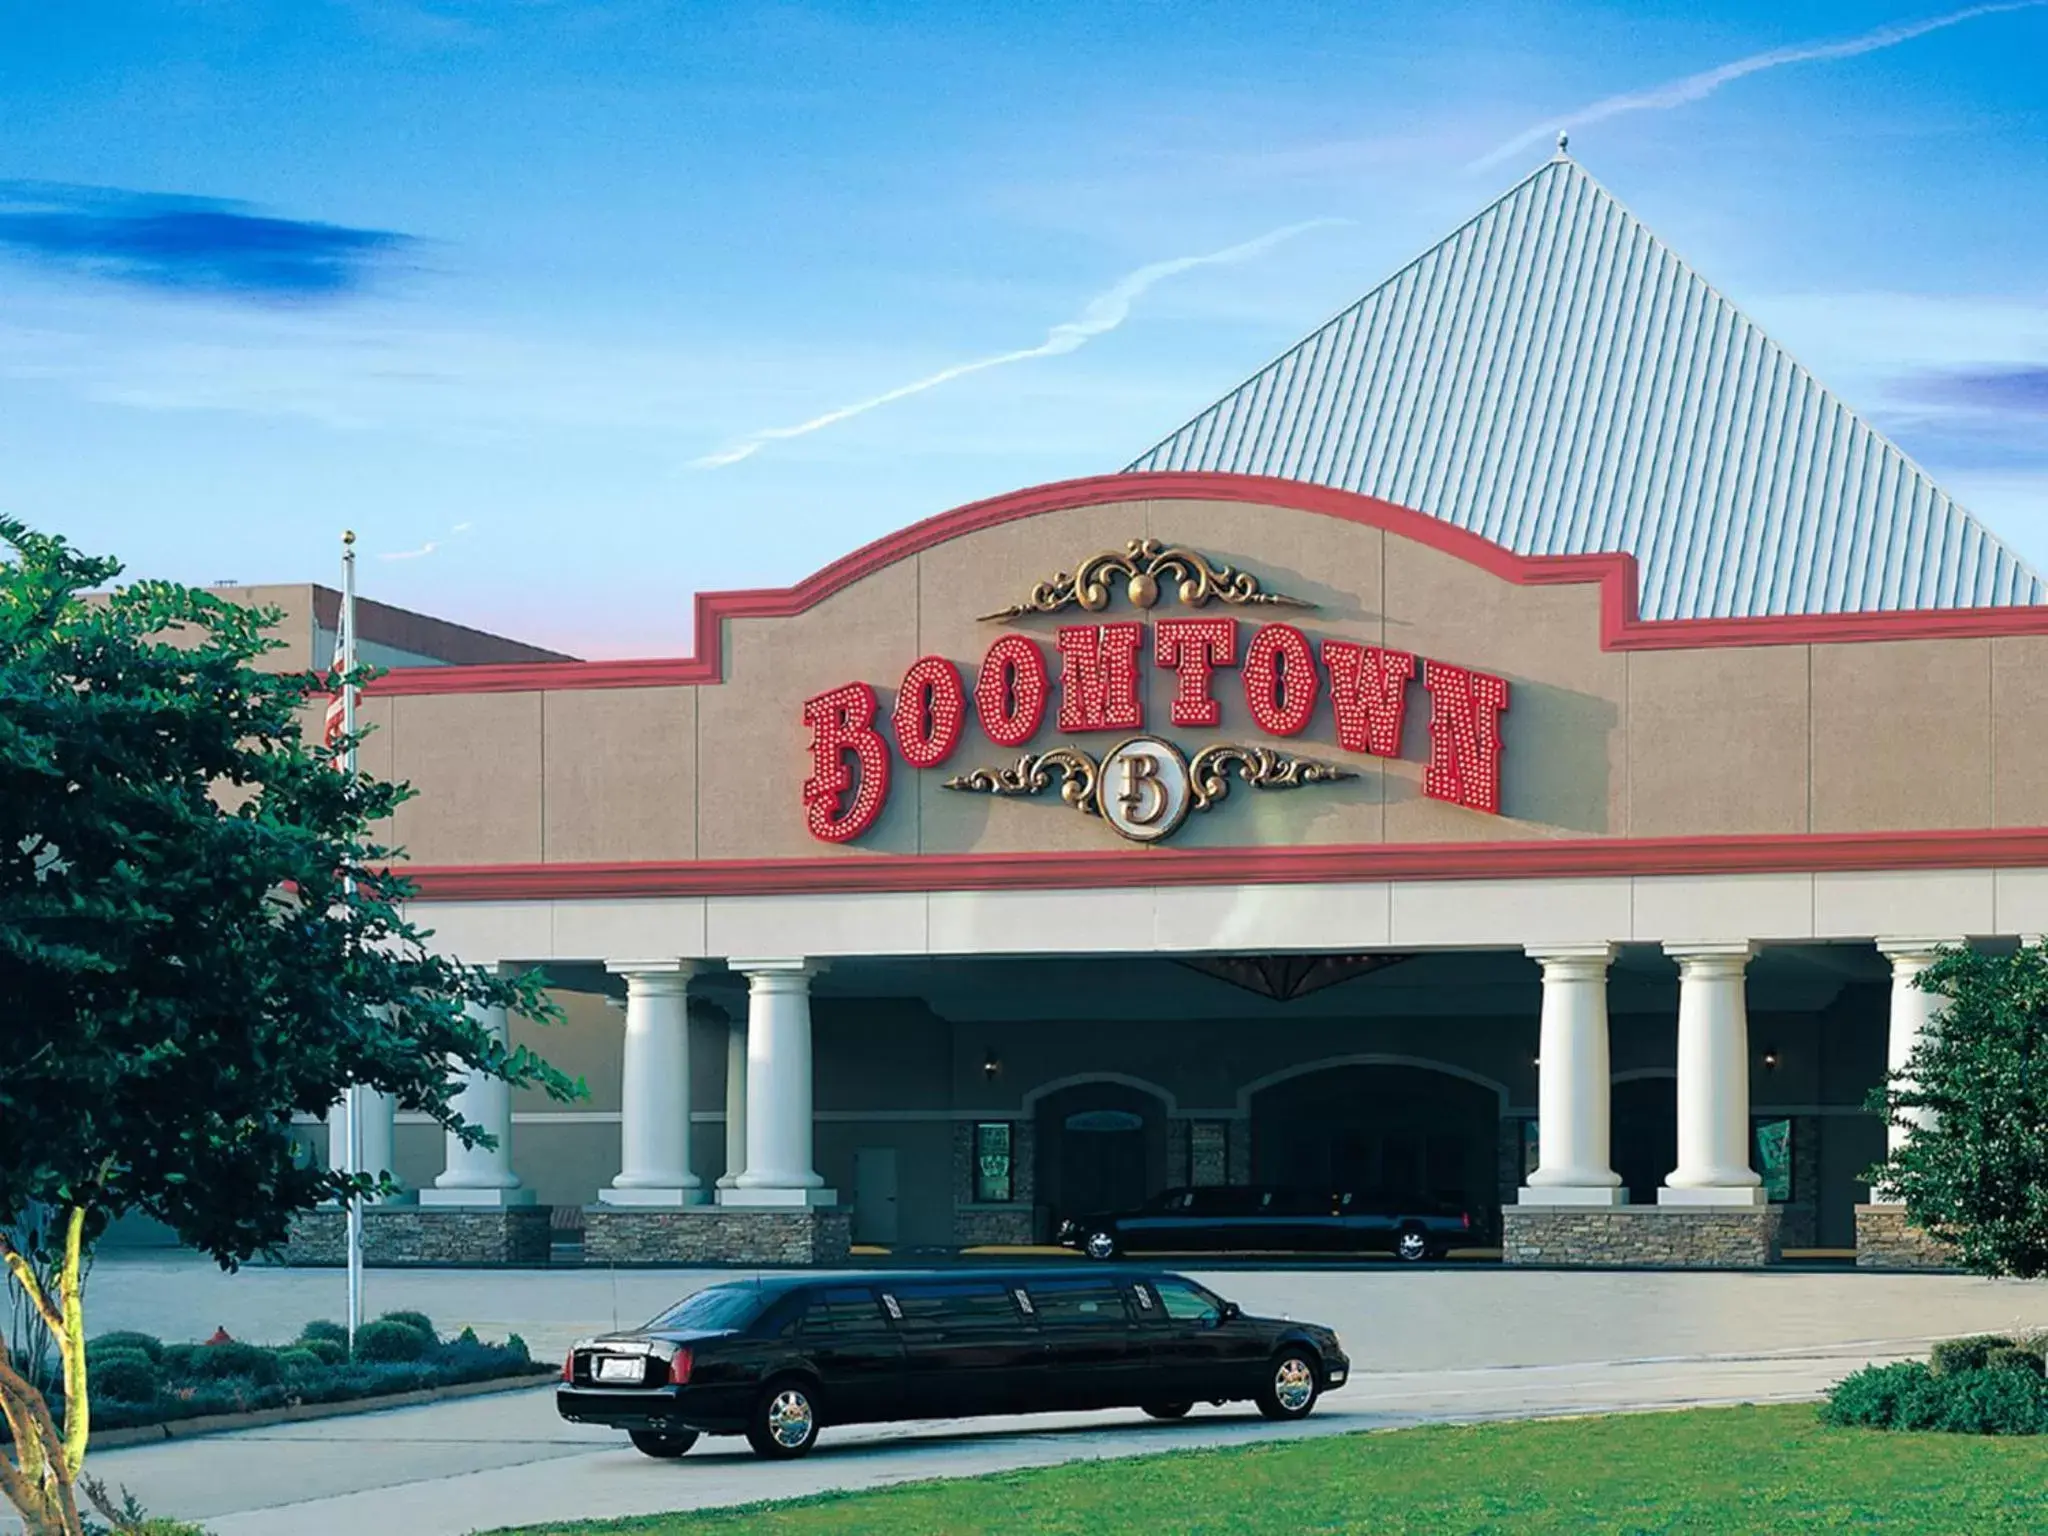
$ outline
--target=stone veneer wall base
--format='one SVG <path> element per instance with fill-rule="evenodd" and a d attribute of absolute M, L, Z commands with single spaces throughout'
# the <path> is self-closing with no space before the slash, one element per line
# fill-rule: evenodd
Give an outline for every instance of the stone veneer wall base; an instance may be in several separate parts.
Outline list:
<path fill-rule="evenodd" d="M 373 1267 L 546 1265 L 549 1261 L 551 1244 L 551 1206 L 454 1208 L 395 1205 L 364 1208 L 364 1264 Z M 288 1266 L 339 1267 L 346 1262 L 347 1212 L 338 1208 L 324 1208 L 295 1217 L 283 1256 Z"/>
<path fill-rule="evenodd" d="M 1903 1204 L 1872 1203 L 1855 1206 L 1856 1264 L 1858 1268 L 1925 1270 L 1961 1270 L 1961 1266 L 1954 1249 L 1920 1228 L 1908 1225 Z"/>
<path fill-rule="evenodd" d="M 954 1215 L 954 1243 L 958 1247 L 993 1246 L 1027 1246 L 1035 1241 L 1036 1213 L 1032 1207 L 987 1205 L 977 1207 L 957 1206 Z"/>
<path fill-rule="evenodd" d="M 1777 1262 L 1781 1252 L 1782 1211 L 1779 1207 L 1717 1208 L 1648 1206 L 1590 1207 L 1510 1206 L 1502 1211 L 1502 1257 L 1505 1264 L 1576 1267 L 1752 1268 Z"/>
<path fill-rule="evenodd" d="M 784 1266 L 837 1265 L 848 1261 L 851 1243 L 851 1213 L 844 1208 L 745 1208 L 706 1206 L 659 1209 L 593 1205 L 584 1207 L 584 1265 L 683 1265 L 722 1264 Z"/>

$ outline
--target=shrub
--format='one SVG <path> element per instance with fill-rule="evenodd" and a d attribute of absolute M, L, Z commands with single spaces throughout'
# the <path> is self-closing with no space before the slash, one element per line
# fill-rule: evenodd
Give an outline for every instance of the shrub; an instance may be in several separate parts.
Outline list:
<path fill-rule="evenodd" d="M 152 1404 L 157 1398 L 160 1384 L 156 1369 L 141 1352 L 116 1351 L 90 1363 L 88 1375 L 89 1389 L 95 1396 L 135 1404 Z"/>
<path fill-rule="evenodd" d="M 104 1363 L 117 1361 L 138 1362 L 156 1368 L 156 1363 L 139 1349 L 123 1347 L 90 1351 L 87 1356 L 88 1371 L 92 1370 Z"/>
<path fill-rule="evenodd" d="M 1913 1361 L 1863 1368 L 1833 1385 L 1820 1409 L 1822 1421 L 1833 1425 L 1884 1428 L 1898 1427 L 1902 1404 L 1910 1397 L 1924 1396 L 1936 1381 L 1927 1365 Z"/>
<path fill-rule="evenodd" d="M 307 1323 L 301 1331 L 298 1342 L 304 1344 L 322 1340 L 340 1344 L 346 1349 L 348 1334 L 345 1325 L 326 1320 L 316 1320 Z"/>
<path fill-rule="evenodd" d="M 438 1335 L 432 1322 L 426 1315 L 418 1311 L 398 1310 L 382 1314 L 378 1321 L 396 1323 L 412 1328 L 423 1335 L 430 1345 L 438 1341 Z"/>
<path fill-rule="evenodd" d="M 347 1364 L 348 1350 L 345 1342 L 326 1338 L 303 1339 L 293 1348 L 294 1352 L 312 1353 L 324 1366 L 335 1367 Z"/>
<path fill-rule="evenodd" d="M 1821 1408 L 1824 1423 L 1904 1430 L 1932 1430 L 1976 1434 L 2048 1434 L 2048 1387 L 2033 1356 L 2007 1347 L 2007 1353 L 2022 1356 L 2025 1361 L 1951 1370 L 1939 1375 L 1918 1361 L 1868 1367 L 1837 1383 Z"/>
<path fill-rule="evenodd" d="M 509 1334 L 504 1347 L 519 1361 L 523 1363 L 530 1362 L 531 1358 L 529 1348 L 522 1336 L 516 1333 Z"/>
<path fill-rule="evenodd" d="M 327 1364 L 317 1352 L 308 1349 L 293 1347 L 280 1350 L 276 1353 L 277 1366 L 285 1377 L 301 1377 L 322 1372 L 327 1369 Z"/>
<path fill-rule="evenodd" d="M 137 1331 L 112 1331 L 88 1341 L 86 1349 L 88 1361 L 105 1352 L 140 1353 L 153 1364 L 161 1364 L 165 1347 L 156 1337 Z"/>
<path fill-rule="evenodd" d="M 259 1386 L 271 1386 L 278 1381 L 280 1373 L 276 1354 L 254 1344 L 232 1341 L 227 1343 L 200 1346 L 193 1350 L 185 1364 L 185 1377 L 197 1381 L 217 1381 L 229 1378 L 243 1378 Z"/>
<path fill-rule="evenodd" d="M 1941 1379 L 1943 1403 L 1939 1419 L 1932 1427 L 1952 1432 L 1991 1435 L 2033 1435 L 2048 1430 L 2048 1383 L 2028 1370 L 1988 1369 L 1958 1373 Z"/>
<path fill-rule="evenodd" d="M 432 1337 L 407 1323 L 388 1317 L 367 1324 L 357 1330 L 355 1356 L 358 1361 L 369 1363 L 413 1362 L 421 1360 L 433 1347 Z"/>
<path fill-rule="evenodd" d="M 472 1326 L 464 1325 L 454 1342 L 461 1344 L 476 1344 L 480 1341 Z"/>
<path fill-rule="evenodd" d="M 195 1374 L 193 1362 L 198 1353 L 207 1346 L 186 1343 L 164 1345 L 159 1364 L 166 1380 L 184 1380 L 192 1378 Z"/>
<path fill-rule="evenodd" d="M 2028 1371 L 2037 1376 L 2044 1376 L 2044 1361 L 2041 1354 L 2031 1349 L 2016 1345 L 1994 1348 L 1986 1352 L 1985 1369 L 2015 1369 Z"/>
<path fill-rule="evenodd" d="M 1978 1335 L 1942 1341 L 1936 1344 L 1929 1357 L 1929 1363 L 1934 1375 L 1947 1375 L 1955 1372 L 1983 1368 L 1990 1350 L 2013 1347 L 2015 1341 L 2008 1337 L 1993 1335 Z"/>

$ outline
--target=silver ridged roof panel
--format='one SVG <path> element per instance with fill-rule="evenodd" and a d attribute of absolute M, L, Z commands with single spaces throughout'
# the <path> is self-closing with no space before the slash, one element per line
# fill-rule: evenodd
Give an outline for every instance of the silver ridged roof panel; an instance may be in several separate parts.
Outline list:
<path fill-rule="evenodd" d="M 1131 470 L 1211 470 L 1276 476 L 1366 493 L 1437 517 L 1527 555 L 1631 551 L 1640 564 L 1642 616 L 1663 619 L 2016 605 L 2048 601 L 2042 580 L 1889 441 L 1862 420 L 1676 256 L 1577 163 L 1561 155 L 1129 466 Z"/>

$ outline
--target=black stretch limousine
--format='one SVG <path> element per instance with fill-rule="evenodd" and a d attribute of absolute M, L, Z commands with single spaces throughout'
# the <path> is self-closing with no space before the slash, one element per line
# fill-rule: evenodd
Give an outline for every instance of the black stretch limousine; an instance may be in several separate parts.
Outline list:
<path fill-rule="evenodd" d="M 1366 1191 L 1331 1192 L 1272 1186 L 1216 1186 L 1168 1189 L 1134 1210 L 1088 1214 L 1062 1221 L 1056 1235 L 1061 1244 L 1103 1261 L 1131 1253 L 1328 1252 L 1386 1252 L 1406 1262 L 1440 1258 L 1453 1246 L 1472 1241 L 1470 1213 L 1421 1197 Z"/>
<path fill-rule="evenodd" d="M 953 1271 L 940 1274 L 777 1278 L 721 1284 L 699 1291 L 645 1327 L 577 1342 L 565 1360 L 556 1402 L 561 1417 L 626 1429 L 636 1448 L 653 1457 L 679 1457 L 703 1434 L 743 1434 L 762 1457 L 787 1458 L 806 1454 L 824 1424 L 1132 1406 L 1162 1420 L 1183 1417 L 1198 1402 L 1253 1401 L 1269 1419 L 1306 1417 L 1321 1392 L 1345 1382 L 1349 1363 L 1334 1332 L 1318 1325 L 1251 1317 L 1190 1279 L 1153 1272 L 1092 1269 L 1087 1273 Z"/>

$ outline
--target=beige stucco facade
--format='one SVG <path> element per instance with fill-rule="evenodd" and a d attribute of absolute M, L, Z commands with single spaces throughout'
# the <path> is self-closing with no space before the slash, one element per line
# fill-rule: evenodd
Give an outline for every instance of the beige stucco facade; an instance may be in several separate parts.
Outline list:
<path fill-rule="evenodd" d="M 2048 634 L 1627 649 L 1603 647 L 1599 582 L 1525 586 L 1400 534 L 1286 506 L 1140 499 L 1051 512 L 960 535 L 882 566 L 790 617 L 730 619 L 725 623 L 723 680 L 715 685 L 440 693 L 368 701 L 365 715 L 379 733 L 364 762 L 420 791 L 400 816 L 397 836 L 418 866 L 760 859 L 1112 849 L 1103 826 L 1046 798 L 998 800 L 945 790 L 948 775 L 1016 757 L 970 729 L 944 771 L 896 767 L 889 802 L 877 825 L 851 844 L 823 844 L 805 832 L 801 786 L 810 769 L 803 701 L 849 680 L 873 683 L 886 716 L 903 670 L 926 654 L 953 659 L 969 683 L 994 634 L 1010 629 L 1041 640 L 1058 687 L 1054 633 L 1065 624 L 1173 616 L 1171 597 L 1146 614 L 1118 595 L 1100 615 L 1071 610 L 990 624 L 976 618 L 1092 553 L 1144 536 L 1188 546 L 1314 608 L 1238 610 L 1240 651 L 1260 622 L 1289 621 L 1309 636 L 1394 648 L 1507 678 L 1500 816 L 1426 798 L 1427 698 L 1413 685 L 1400 755 L 1382 760 L 1338 745 L 1327 690 L 1293 749 L 1346 764 L 1356 778 L 1296 795 L 1240 798 L 1181 829 L 1175 847 L 1247 847 L 1783 835 L 2029 827 L 2048 821 L 2048 788 L 2033 767 L 2048 747 Z M 1214 741 L 1257 739 L 1235 667 L 1215 675 L 1222 726 L 1180 731 L 1165 724 L 1176 678 L 1149 662 L 1142 664 L 1144 720 L 1191 753 Z M 1048 722 L 1036 744 L 1067 738 Z"/>

